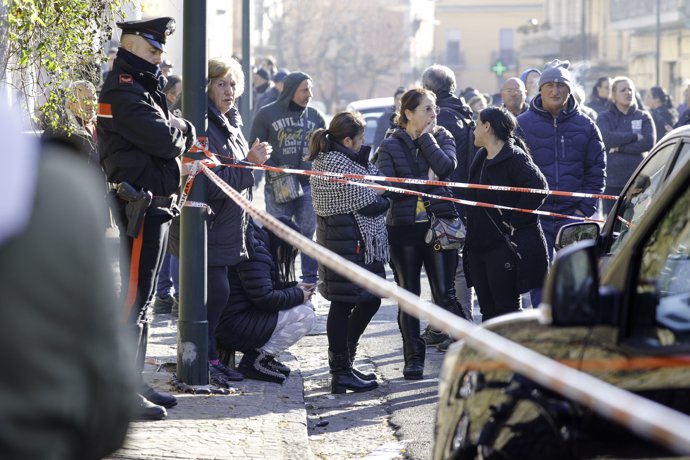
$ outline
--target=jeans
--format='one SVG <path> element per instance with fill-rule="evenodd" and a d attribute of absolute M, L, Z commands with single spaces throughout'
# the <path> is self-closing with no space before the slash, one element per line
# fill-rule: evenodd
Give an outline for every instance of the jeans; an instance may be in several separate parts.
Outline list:
<path fill-rule="evenodd" d="M 173 256 L 166 252 L 160 270 L 156 287 L 156 297 L 165 298 L 170 296 L 179 297 L 179 257 Z"/>
<path fill-rule="evenodd" d="M 274 217 L 285 217 L 294 221 L 302 235 L 309 239 L 313 239 L 316 227 L 316 215 L 312 204 L 311 189 L 309 185 L 302 185 L 304 194 L 303 196 L 289 202 L 279 204 L 275 202 L 272 186 L 266 182 L 265 191 L 265 203 L 267 212 Z M 315 283 L 317 279 L 318 264 L 316 260 L 307 256 L 303 253 L 300 253 L 301 261 L 302 281 L 308 283 Z"/>

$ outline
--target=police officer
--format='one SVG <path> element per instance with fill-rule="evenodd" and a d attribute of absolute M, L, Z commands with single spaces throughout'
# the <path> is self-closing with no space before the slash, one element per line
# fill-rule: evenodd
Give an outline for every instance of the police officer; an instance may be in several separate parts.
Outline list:
<path fill-rule="evenodd" d="M 175 194 L 180 186 L 180 157 L 195 141 L 195 130 L 191 123 L 170 113 L 162 90 L 165 79 L 160 75 L 159 66 L 167 37 L 174 31 L 175 23 L 172 18 L 163 17 L 149 20 L 116 23 L 122 31 L 121 43 L 111 71 L 103 85 L 99 99 L 97 133 L 101 164 L 117 196 L 115 214 L 118 218 L 121 249 L 120 269 L 122 282 L 123 318 L 136 329 L 137 337 L 137 363 L 139 370 L 143 370 L 146 351 L 149 320 L 146 313 L 146 306 L 152 297 L 158 272 L 166 244 L 168 230 L 174 211 Z M 161 419 L 167 415 L 166 409 L 178 404 L 174 396 L 157 392 L 142 383 L 138 398 L 140 419 Z"/>

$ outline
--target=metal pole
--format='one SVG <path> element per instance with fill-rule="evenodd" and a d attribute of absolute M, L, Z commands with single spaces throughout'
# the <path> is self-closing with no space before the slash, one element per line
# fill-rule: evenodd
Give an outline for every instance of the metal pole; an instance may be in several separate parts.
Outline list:
<path fill-rule="evenodd" d="M 661 0 L 657 0 L 656 3 L 656 63 L 656 86 L 660 86 L 660 81 L 661 63 L 660 59 L 661 25 L 661 12 L 660 10 Z"/>
<path fill-rule="evenodd" d="M 588 59 L 588 47 L 587 26 L 586 28 L 587 20 L 587 13 L 586 9 L 587 5 L 587 0 L 582 0 L 582 4 L 581 21 L 582 47 L 582 59 L 585 64 Z"/>
<path fill-rule="evenodd" d="M 184 206 L 181 213 L 180 238 L 180 302 L 177 347 L 177 376 L 183 382 L 190 385 L 205 385 L 209 384 L 208 363 L 208 329 L 206 307 L 207 256 L 206 233 L 206 208 L 208 179 L 200 173 L 195 179 L 187 203 L 201 203 L 202 206 Z M 207 98 L 206 93 L 207 67 L 206 48 L 206 0 L 184 0 L 183 86 L 182 103 L 185 118 L 191 121 L 196 129 L 198 138 L 206 135 Z"/>
<path fill-rule="evenodd" d="M 252 0 L 242 0 L 242 64 L 245 82 L 245 89 L 244 93 L 240 99 L 240 114 L 244 123 L 242 130 L 250 145 L 253 143 L 254 139 L 249 139 L 251 123 L 251 109 L 253 104 L 252 77 L 251 32 Z"/>

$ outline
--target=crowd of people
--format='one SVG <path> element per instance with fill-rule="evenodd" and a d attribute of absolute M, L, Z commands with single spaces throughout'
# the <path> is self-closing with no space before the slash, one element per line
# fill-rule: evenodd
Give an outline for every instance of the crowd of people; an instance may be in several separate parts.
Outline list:
<path fill-rule="evenodd" d="M 208 149 L 216 158 L 211 170 L 248 200 L 263 178 L 258 172 L 223 164 L 265 165 L 326 172 L 567 191 L 617 195 L 657 139 L 676 126 L 690 122 L 690 109 L 679 114 L 664 87 L 650 87 L 642 103 L 633 81 L 626 76 L 598 78 L 588 99 L 573 78 L 568 61 L 552 60 L 543 69 L 531 68 L 503 82 L 498 100 L 473 87 L 459 91 L 454 73 L 446 66 L 432 65 L 421 74 L 419 86 L 395 90 L 395 106 L 381 116 L 374 147 L 363 145 L 365 122 L 357 112 L 337 112 L 327 127 L 324 115 L 311 105 L 314 83 L 311 75 L 278 67 L 269 59 L 254 71 L 252 85 L 254 103 L 250 120 L 242 120 L 236 102 L 246 89 L 241 65 L 234 59 L 208 60 Z M 383 279 L 388 268 L 399 286 L 419 296 L 424 268 L 435 304 L 470 322 L 475 299 L 484 321 L 523 308 L 522 295 L 528 293 L 531 305 L 539 306 L 543 281 L 554 255 L 556 234 L 570 219 L 492 208 L 465 206 L 451 201 L 366 187 L 366 179 L 344 184 L 322 177 L 270 172 L 263 182 L 266 211 L 299 233 Z M 122 40 L 112 56 L 98 98 L 97 120 L 94 108 L 95 88 L 90 82 L 76 81 L 70 86 L 65 123 L 75 127 L 68 136 L 86 141 L 85 158 L 103 176 L 120 236 L 121 316 L 133 332 L 137 375 L 144 369 L 150 314 L 179 314 L 179 212 L 176 205 L 182 178 L 180 158 L 196 141 L 195 125 L 182 117 L 181 94 L 183 82 L 162 59 L 166 41 L 173 29 L 171 17 L 118 23 Z M 309 332 L 316 318 L 311 300 L 317 290 L 329 303 L 327 334 L 332 393 L 372 390 L 378 386 L 376 374 L 363 372 L 353 366 L 361 336 L 381 305 L 381 299 L 302 252 L 300 274 L 294 273 L 297 250 L 257 223 L 213 183 L 208 187 L 208 367 L 211 382 L 222 387 L 248 377 L 282 384 L 291 372 L 278 355 Z M 393 184 L 415 192 L 580 217 L 594 216 L 598 203 L 594 199 L 446 187 L 438 184 Z M 423 379 L 426 346 L 435 346 L 444 351 L 453 340 L 446 332 L 429 327 L 421 331 L 419 319 L 400 310 L 397 318 L 403 345 L 404 379 Z M 136 417 L 161 420 L 177 402 L 175 397 L 147 386 L 139 376 L 136 385 Z M 465 247 L 443 246 L 433 238 L 436 220 L 460 225 Z M 235 352 L 243 353 L 236 369 L 224 357 Z M 244 123 L 251 124 L 249 143 L 241 131 Z"/>

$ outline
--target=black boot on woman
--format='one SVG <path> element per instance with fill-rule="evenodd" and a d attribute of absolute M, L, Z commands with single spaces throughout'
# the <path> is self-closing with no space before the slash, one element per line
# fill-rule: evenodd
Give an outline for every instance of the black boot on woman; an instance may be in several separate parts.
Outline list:
<path fill-rule="evenodd" d="M 399 325 L 403 340 L 404 364 L 403 375 L 406 380 L 419 380 L 423 378 L 426 345 L 424 341 L 420 336 L 420 326 L 419 319 L 405 313 L 399 311 Z"/>
<path fill-rule="evenodd" d="M 363 380 L 354 374 L 348 352 L 336 354 L 329 350 L 328 354 L 331 377 L 331 393 L 336 394 L 341 394 L 349 390 L 356 392 L 370 391 L 378 387 L 377 381 L 369 381 Z"/>
<path fill-rule="evenodd" d="M 358 345 L 357 343 L 348 343 L 349 356 L 352 366 L 352 370 L 353 374 L 362 380 L 367 381 L 375 381 L 377 377 L 375 373 L 365 373 L 358 369 L 354 366 L 355 358 Z"/>

